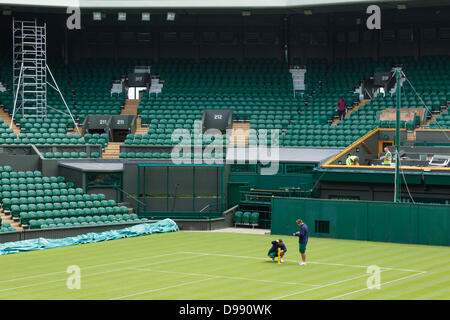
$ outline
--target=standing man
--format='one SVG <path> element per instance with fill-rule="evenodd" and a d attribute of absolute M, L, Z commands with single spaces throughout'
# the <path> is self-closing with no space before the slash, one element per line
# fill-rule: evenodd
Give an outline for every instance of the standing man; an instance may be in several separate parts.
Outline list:
<path fill-rule="evenodd" d="M 383 164 L 385 165 L 389 165 L 390 167 L 392 160 L 392 155 L 388 148 L 389 147 L 385 147 L 384 149 L 385 153 L 385 155 L 381 157 L 380 156 L 380 160 L 384 160 Z"/>
<path fill-rule="evenodd" d="M 294 236 L 298 236 L 299 238 L 299 251 L 301 255 L 302 261 L 298 263 L 301 267 L 306 265 L 306 248 L 308 241 L 308 228 L 306 224 L 300 219 L 299 218 L 296 222 L 300 228 L 300 230 L 292 235 Z"/>
<path fill-rule="evenodd" d="M 343 120 L 345 118 L 346 108 L 346 103 L 344 97 L 340 97 L 342 98 L 338 101 L 337 105 L 339 120 Z"/>
<path fill-rule="evenodd" d="M 279 239 L 271 242 L 272 246 L 269 251 L 268 254 L 269 257 L 271 257 L 273 262 L 275 262 L 275 259 L 278 255 L 278 248 L 280 248 L 280 261 L 282 264 L 283 260 L 282 258 L 287 251 L 287 249 L 285 245 L 284 244 L 282 239 Z"/>

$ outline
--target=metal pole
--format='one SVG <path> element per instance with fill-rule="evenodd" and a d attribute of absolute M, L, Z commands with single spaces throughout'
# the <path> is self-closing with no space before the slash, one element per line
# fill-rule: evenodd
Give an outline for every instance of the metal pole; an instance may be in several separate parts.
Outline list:
<path fill-rule="evenodd" d="M 166 170 L 166 211 L 169 212 L 169 168 L 167 165 Z"/>
<path fill-rule="evenodd" d="M 221 185 L 221 212 L 223 212 L 225 207 L 225 197 L 224 199 L 225 193 L 225 166 L 222 166 L 221 169 L 222 176 L 220 177 L 222 178 Z"/>
<path fill-rule="evenodd" d="M 195 198 L 196 194 L 195 185 L 195 179 L 196 173 L 195 166 L 191 167 L 193 168 L 193 189 L 192 193 L 193 203 L 192 202 L 193 210 L 192 208 L 193 212 L 197 211 L 195 209 Z"/>
<path fill-rule="evenodd" d="M 140 199 L 140 167 L 138 163 L 137 168 L 137 198 Z M 140 203 L 138 203 L 137 206 L 137 213 L 139 217 L 140 209 Z"/>
<path fill-rule="evenodd" d="M 81 135 L 81 132 L 66 102 L 63 96 L 55 79 L 54 78 L 52 73 L 47 64 L 46 67 L 56 87 L 57 91 L 59 94 L 70 116 L 79 134 Z"/>
<path fill-rule="evenodd" d="M 399 162 L 400 139 L 400 118 L 401 96 L 401 70 L 397 68 L 396 72 L 397 82 L 396 94 L 397 96 L 396 121 L 395 144 L 396 153 L 395 154 L 396 163 L 395 172 L 395 188 L 394 201 L 395 203 L 399 202 L 400 198 L 400 183 L 399 166 L 400 160 Z"/>
<path fill-rule="evenodd" d="M 15 115 L 17 111 L 16 109 L 17 107 L 17 100 L 19 88 L 19 85 L 17 85 L 17 88 L 14 100 L 13 109 L 10 126 L 11 130 L 13 127 L 13 123 Z M 18 83 L 20 83 L 23 73 L 23 62 L 22 62 L 20 71 L 19 76 Z"/>
<path fill-rule="evenodd" d="M 147 199 L 146 188 L 147 181 L 146 176 L 146 166 L 143 166 L 143 198 L 146 199 Z M 145 200 L 144 199 L 143 204 L 144 202 L 143 207 L 144 212 L 148 211 L 147 210 L 147 201 Z"/>

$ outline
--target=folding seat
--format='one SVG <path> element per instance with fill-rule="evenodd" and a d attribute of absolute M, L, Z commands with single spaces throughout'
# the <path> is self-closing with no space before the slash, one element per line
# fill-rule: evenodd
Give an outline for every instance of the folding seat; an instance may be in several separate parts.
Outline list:
<path fill-rule="evenodd" d="M 243 212 L 241 211 L 236 211 L 234 215 L 234 218 L 233 219 L 235 224 L 238 224 L 242 222 L 243 214 Z M 134 214 L 130 215 L 133 216 L 133 215 Z"/>

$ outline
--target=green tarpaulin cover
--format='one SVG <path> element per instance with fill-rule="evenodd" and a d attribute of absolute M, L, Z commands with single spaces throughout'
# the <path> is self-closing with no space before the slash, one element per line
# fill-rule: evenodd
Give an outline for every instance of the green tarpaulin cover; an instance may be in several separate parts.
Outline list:
<path fill-rule="evenodd" d="M 14 253 L 37 250 L 69 246 L 118 239 L 158 233 L 174 232 L 179 231 L 178 225 L 172 219 L 165 219 L 154 223 L 145 223 L 122 229 L 108 231 L 97 233 L 89 233 L 76 236 L 58 239 L 53 239 L 39 238 L 21 241 L 0 244 L 0 255 L 4 255 Z"/>

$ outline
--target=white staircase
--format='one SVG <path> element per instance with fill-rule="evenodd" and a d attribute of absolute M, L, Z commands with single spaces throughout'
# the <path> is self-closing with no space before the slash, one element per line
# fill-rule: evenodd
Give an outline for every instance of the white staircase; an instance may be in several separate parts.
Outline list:
<path fill-rule="evenodd" d="M 289 71 L 292 75 L 293 85 L 293 90 L 298 91 L 304 91 L 305 89 L 305 74 L 307 70 L 305 69 L 301 69 L 300 67 L 294 66 L 293 68 L 289 69 Z"/>

